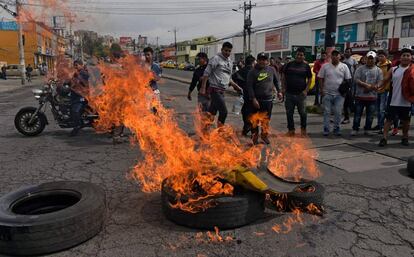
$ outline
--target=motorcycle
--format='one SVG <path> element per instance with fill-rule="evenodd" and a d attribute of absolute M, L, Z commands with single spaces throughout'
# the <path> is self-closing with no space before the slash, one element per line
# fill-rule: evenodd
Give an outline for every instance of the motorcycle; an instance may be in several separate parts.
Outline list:
<path fill-rule="evenodd" d="M 75 125 L 71 116 L 71 94 L 72 92 L 69 83 L 58 84 L 58 80 L 49 80 L 43 87 L 42 89 L 32 89 L 35 98 L 39 101 L 39 107 L 25 107 L 19 110 L 15 117 L 14 122 L 16 129 L 22 134 L 26 136 L 35 136 L 41 133 L 49 123 L 45 114 L 48 105 L 49 105 L 54 119 L 61 128 L 73 128 Z M 82 127 L 92 127 L 93 122 L 99 117 L 87 104 L 81 117 Z M 84 98 L 82 101 L 86 101 Z"/>

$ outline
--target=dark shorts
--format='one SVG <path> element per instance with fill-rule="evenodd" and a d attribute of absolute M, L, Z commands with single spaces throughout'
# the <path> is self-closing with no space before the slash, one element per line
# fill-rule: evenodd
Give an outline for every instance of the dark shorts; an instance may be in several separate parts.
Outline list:
<path fill-rule="evenodd" d="M 387 120 L 393 120 L 396 118 L 398 118 L 403 121 L 407 121 L 410 120 L 411 114 L 411 107 L 392 106 L 388 106 L 386 112 L 386 116 Z"/>

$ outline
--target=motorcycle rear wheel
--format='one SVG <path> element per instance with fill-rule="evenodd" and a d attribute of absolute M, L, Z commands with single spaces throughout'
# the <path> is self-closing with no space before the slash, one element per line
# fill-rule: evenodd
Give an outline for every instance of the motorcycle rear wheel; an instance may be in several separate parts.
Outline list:
<path fill-rule="evenodd" d="M 46 118 L 43 113 L 37 113 L 36 117 L 34 118 L 32 123 L 30 125 L 29 122 L 30 120 L 36 111 L 36 108 L 32 107 L 27 107 L 23 108 L 16 114 L 14 122 L 16 129 L 22 134 L 26 136 L 35 136 L 41 133 L 45 129 L 46 123 L 47 123 Z"/>

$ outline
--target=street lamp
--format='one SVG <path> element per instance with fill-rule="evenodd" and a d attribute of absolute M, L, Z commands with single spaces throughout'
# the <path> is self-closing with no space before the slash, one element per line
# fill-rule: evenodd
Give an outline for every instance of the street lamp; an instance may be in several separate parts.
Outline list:
<path fill-rule="evenodd" d="M 176 64 L 178 60 L 177 59 L 177 40 L 176 36 L 177 32 L 177 28 L 172 29 L 174 30 L 170 30 L 167 32 L 173 32 L 174 34 L 174 38 L 175 54 L 175 58 Z"/>

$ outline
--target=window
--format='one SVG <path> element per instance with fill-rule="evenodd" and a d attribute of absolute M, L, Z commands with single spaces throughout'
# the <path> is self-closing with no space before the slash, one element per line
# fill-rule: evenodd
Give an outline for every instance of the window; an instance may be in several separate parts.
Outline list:
<path fill-rule="evenodd" d="M 409 16 L 405 17 L 402 17 L 402 24 L 401 37 L 414 37 L 414 16 Z"/>
<path fill-rule="evenodd" d="M 384 20 L 378 20 L 376 26 L 376 38 L 374 39 L 386 39 L 388 36 L 388 19 Z M 373 30 L 373 22 L 367 22 L 366 25 L 366 40 L 370 40 L 372 36 Z"/>
<path fill-rule="evenodd" d="M 197 50 L 197 45 L 191 45 L 191 50 Z"/>

